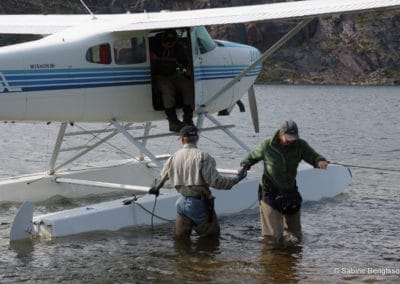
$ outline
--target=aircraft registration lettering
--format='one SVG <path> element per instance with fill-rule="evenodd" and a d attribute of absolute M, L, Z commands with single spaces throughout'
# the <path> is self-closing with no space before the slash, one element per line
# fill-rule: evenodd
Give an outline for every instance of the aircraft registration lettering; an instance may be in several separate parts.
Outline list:
<path fill-rule="evenodd" d="M 3 73 L 0 72 L 0 93 L 13 92 L 17 92 L 22 91 L 22 89 L 18 87 L 14 87 L 10 86 Z"/>
<path fill-rule="evenodd" d="M 51 69 L 55 68 L 55 64 L 52 63 L 48 64 L 50 63 L 46 63 L 44 64 L 30 64 L 30 69 Z"/>

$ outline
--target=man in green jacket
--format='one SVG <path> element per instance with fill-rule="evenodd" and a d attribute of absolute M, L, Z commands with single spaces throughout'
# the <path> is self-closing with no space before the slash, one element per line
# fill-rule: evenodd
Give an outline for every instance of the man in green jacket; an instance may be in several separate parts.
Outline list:
<path fill-rule="evenodd" d="M 256 163 L 262 160 L 264 164 L 264 170 L 259 187 L 259 204 L 262 229 L 262 235 L 278 243 L 289 242 L 299 242 L 301 235 L 300 210 L 302 199 L 296 184 L 296 178 L 298 165 L 303 160 L 317 168 L 326 169 L 328 164 L 325 158 L 319 154 L 304 140 L 299 138 L 298 127 L 294 121 L 288 120 L 283 123 L 281 127 L 272 138 L 265 140 L 255 149 L 241 162 L 242 167 L 248 169 Z"/>

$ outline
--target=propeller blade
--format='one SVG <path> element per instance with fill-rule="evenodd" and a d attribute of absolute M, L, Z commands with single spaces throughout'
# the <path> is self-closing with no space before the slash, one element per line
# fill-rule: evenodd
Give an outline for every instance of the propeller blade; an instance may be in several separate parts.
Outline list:
<path fill-rule="evenodd" d="M 253 85 L 249 88 L 248 92 L 249 108 L 250 106 L 251 115 L 255 132 L 258 133 L 259 133 L 259 122 L 258 111 L 255 93 L 254 91 L 254 87 Z"/>

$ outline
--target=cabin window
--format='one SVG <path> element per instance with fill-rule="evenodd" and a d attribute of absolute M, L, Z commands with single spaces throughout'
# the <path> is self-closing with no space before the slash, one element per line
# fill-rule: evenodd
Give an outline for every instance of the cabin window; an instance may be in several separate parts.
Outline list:
<path fill-rule="evenodd" d="M 111 49 L 109 44 L 108 43 L 104 43 L 99 45 L 89 48 L 86 54 L 86 60 L 93 63 L 104 64 L 110 64 L 111 62 Z"/>
<path fill-rule="evenodd" d="M 201 54 L 206 53 L 212 50 L 216 47 L 216 44 L 211 37 L 207 31 L 205 27 L 197 27 L 195 33 L 196 33 L 196 37 L 200 52 Z"/>
<path fill-rule="evenodd" d="M 145 41 L 144 37 L 133 37 L 135 38 L 116 40 L 113 44 L 113 48 L 115 59 L 115 63 L 120 65 L 133 64 L 137 64 L 146 62 L 146 48 Z"/>

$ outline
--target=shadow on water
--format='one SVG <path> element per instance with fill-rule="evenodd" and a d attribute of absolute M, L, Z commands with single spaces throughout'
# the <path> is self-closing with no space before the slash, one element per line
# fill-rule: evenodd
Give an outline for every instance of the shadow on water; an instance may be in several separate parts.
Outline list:
<path fill-rule="evenodd" d="M 117 199 L 122 197 L 126 197 L 128 194 L 121 192 L 108 192 L 110 193 L 93 194 L 89 194 L 85 196 L 77 198 L 70 198 L 60 195 L 54 195 L 43 201 L 35 203 L 36 205 L 43 206 L 50 210 L 51 209 L 58 209 L 56 210 L 72 208 L 89 204 L 103 202 Z"/>
<path fill-rule="evenodd" d="M 164 270 L 168 270 L 171 276 L 169 279 L 174 281 L 196 283 L 198 282 L 215 283 L 263 283 L 270 281 L 274 283 L 298 283 L 301 277 L 298 269 L 302 256 L 303 246 L 300 244 L 289 246 L 271 244 L 264 240 L 260 241 L 253 238 L 236 246 L 236 244 L 232 246 L 229 240 L 223 238 L 219 239 L 195 238 L 186 242 L 178 241 L 173 242 L 173 252 L 168 259 L 170 263 L 164 267 Z M 159 275 L 154 279 L 160 279 Z"/>
<path fill-rule="evenodd" d="M 260 274 L 262 281 L 271 281 L 275 283 L 295 283 L 299 282 L 300 278 L 300 273 L 298 269 L 298 265 L 302 258 L 303 246 L 300 244 L 291 246 L 277 245 L 272 245 L 265 241 L 261 241 L 260 254 L 257 260 L 257 264 L 261 267 Z"/>
<path fill-rule="evenodd" d="M 174 241 L 174 248 L 177 253 L 181 255 L 193 256 L 197 255 L 199 256 L 203 255 L 207 255 L 211 256 L 219 253 L 220 241 L 219 239 L 209 238 L 198 238 L 198 239 L 186 241 Z"/>
<path fill-rule="evenodd" d="M 26 259 L 28 260 L 32 258 L 32 254 L 34 250 L 34 245 L 33 241 L 29 240 L 26 240 L 22 241 L 11 241 L 9 246 L 10 250 L 11 250 L 16 253 L 16 257 L 20 259 Z"/>
<path fill-rule="evenodd" d="M 186 282 L 189 280 L 194 283 L 199 282 L 214 282 L 217 277 L 218 269 L 225 265 L 224 262 L 217 258 L 220 253 L 220 239 L 204 238 L 198 238 L 192 237 L 192 239 L 187 241 L 175 241 L 171 240 L 172 244 L 172 249 L 169 253 L 169 257 L 166 257 L 170 262 L 162 267 L 169 272 L 171 276 L 167 282 L 177 282 L 181 283 Z M 161 280 L 160 275 L 158 275 L 157 279 Z M 166 254 L 161 257 L 165 258 Z"/>

